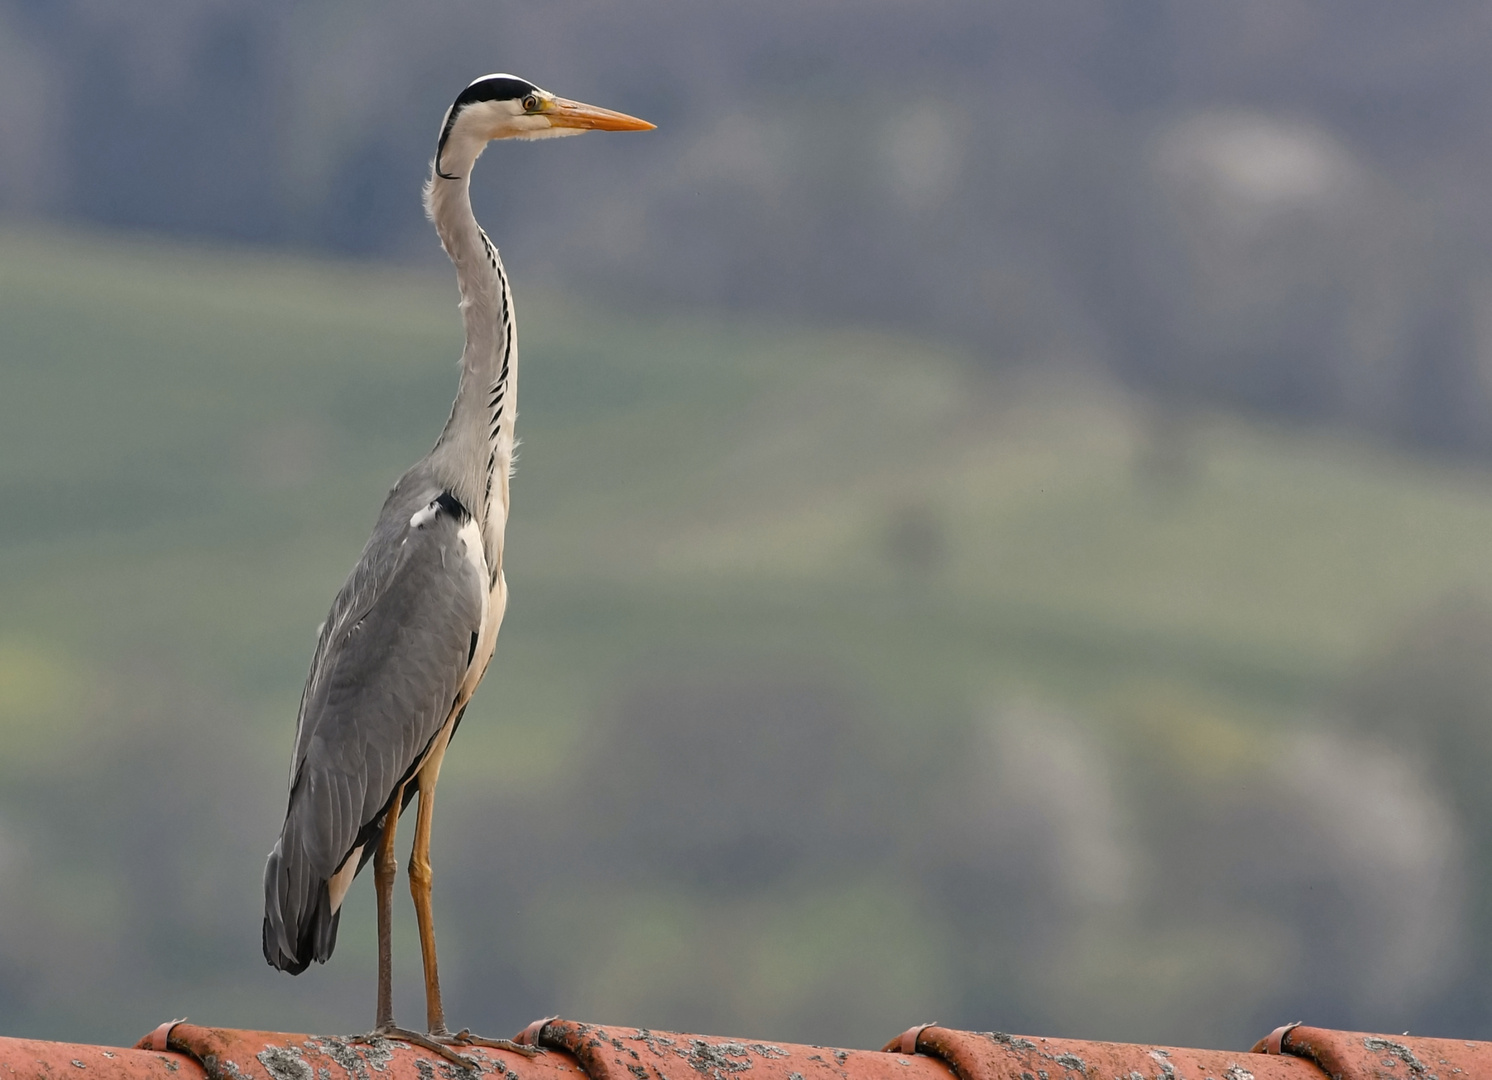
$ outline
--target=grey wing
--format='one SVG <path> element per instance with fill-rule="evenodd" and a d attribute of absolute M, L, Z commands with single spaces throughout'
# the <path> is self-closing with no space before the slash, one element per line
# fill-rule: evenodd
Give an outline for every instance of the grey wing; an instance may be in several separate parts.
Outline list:
<path fill-rule="evenodd" d="M 409 521 L 374 537 L 333 608 L 318 647 L 301 705 L 287 817 L 265 871 L 264 952 L 271 965 L 299 972 L 313 959 L 327 960 L 335 941 L 337 912 L 331 909 L 327 883 L 357 846 L 370 844 L 382 830 L 382 816 L 398 784 L 408 777 L 449 715 L 468 667 L 483 616 L 487 582 L 466 546 L 474 533 L 460 504 L 443 495 Z"/>

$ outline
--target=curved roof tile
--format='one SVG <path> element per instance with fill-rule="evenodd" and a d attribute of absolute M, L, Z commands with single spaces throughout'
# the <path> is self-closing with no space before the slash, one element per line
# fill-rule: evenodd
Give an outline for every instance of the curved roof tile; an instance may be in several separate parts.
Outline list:
<path fill-rule="evenodd" d="M 1277 1030 L 1247 1053 L 982 1033 L 925 1025 L 912 1028 L 879 1052 L 592 1025 L 554 1018 L 532 1024 L 518 1039 L 546 1051 L 536 1056 L 498 1048 L 462 1048 L 484 1076 L 499 1080 L 1327 1080 L 1492 1080 L 1492 1043 L 1355 1033 L 1293 1025 Z M 379 1038 L 364 1043 L 343 1038 L 223 1029 L 173 1022 L 163 1025 L 132 1049 L 0 1038 L 0 1079 L 41 1076 L 101 1080 L 466 1080 L 471 1074 L 418 1047 Z"/>

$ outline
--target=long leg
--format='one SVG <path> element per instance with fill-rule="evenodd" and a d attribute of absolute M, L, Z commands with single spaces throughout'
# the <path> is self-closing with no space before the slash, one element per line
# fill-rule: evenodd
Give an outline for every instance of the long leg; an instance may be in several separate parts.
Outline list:
<path fill-rule="evenodd" d="M 395 790 L 389 805 L 382 836 L 375 856 L 374 871 L 377 902 L 378 968 L 378 998 L 375 1030 L 393 1029 L 391 934 L 393 885 L 397 867 L 395 852 L 395 840 L 398 817 L 402 805 L 403 785 Z"/>
<path fill-rule="evenodd" d="M 416 912 L 423 961 L 427 1006 L 428 1032 L 435 1037 L 448 1036 L 440 989 L 431 897 L 433 875 L 429 859 L 429 846 L 434 804 L 434 794 L 450 733 L 449 724 L 438 736 L 417 776 L 419 807 L 409 867 L 410 889 Z"/>
<path fill-rule="evenodd" d="M 447 727 L 437 738 L 417 777 L 419 807 L 409 869 L 410 886 L 418 920 L 426 987 L 429 1038 L 466 1046 L 481 1046 L 505 1049 L 532 1057 L 544 1052 L 542 1048 L 519 1045 L 508 1039 L 493 1039 L 475 1035 L 465 1028 L 453 1035 L 446 1026 L 440 989 L 431 899 L 433 875 L 429 860 L 429 848 L 435 789 L 453 725 Z"/>
<path fill-rule="evenodd" d="M 377 898 L 378 959 L 379 964 L 377 1014 L 375 1027 L 371 1035 L 358 1038 L 364 1040 L 378 1036 L 401 1039 L 427 1049 L 466 1069 L 476 1067 L 471 1060 L 451 1050 L 446 1046 L 418 1033 L 399 1028 L 394 1022 L 392 998 L 392 960 L 391 953 L 393 884 L 397 869 L 395 842 L 398 816 L 402 808 L 403 784 L 394 793 L 390 803 L 382 836 L 374 860 L 375 885 Z"/>

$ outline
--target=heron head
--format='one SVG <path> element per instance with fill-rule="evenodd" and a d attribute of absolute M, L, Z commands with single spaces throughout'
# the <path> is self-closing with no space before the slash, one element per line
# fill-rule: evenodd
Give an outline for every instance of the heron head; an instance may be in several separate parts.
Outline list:
<path fill-rule="evenodd" d="M 656 125 L 622 113 L 561 98 L 521 78 L 505 73 L 485 75 L 474 81 L 461 92 L 446 114 L 437 150 L 437 166 L 448 143 L 454 139 L 475 141 L 480 144 L 497 139 L 537 139 L 579 134 L 591 130 L 650 130 Z"/>

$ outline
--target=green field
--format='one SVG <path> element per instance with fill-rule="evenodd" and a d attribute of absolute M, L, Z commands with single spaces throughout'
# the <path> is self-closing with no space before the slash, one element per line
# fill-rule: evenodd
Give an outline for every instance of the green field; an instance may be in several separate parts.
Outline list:
<path fill-rule="evenodd" d="M 1238 779 L 1267 769 L 1272 747 L 1317 731 L 1342 687 L 1407 624 L 1447 596 L 1492 594 L 1492 474 L 1397 453 L 1355 438 L 1203 414 L 1172 422 L 1069 361 L 991 376 L 957 350 L 865 330 L 627 307 L 526 291 L 515 266 L 522 342 L 520 453 L 506 566 L 512 597 L 495 661 L 446 768 L 436 834 L 437 902 L 455 1022 L 511 1029 L 544 1012 L 660 1027 L 695 1025 L 741 1035 L 876 1044 L 921 1018 L 1089 1037 L 1239 1040 L 1289 1002 L 1289 912 L 1199 889 L 1162 904 L 1148 882 L 1165 830 L 1196 824 L 1182 848 L 1244 833 L 1235 805 L 1273 796 Z M 231 1026 L 352 1030 L 372 1020 L 371 886 L 355 889 L 334 962 L 292 982 L 258 957 L 259 872 L 278 825 L 296 704 L 317 627 L 398 471 L 429 448 L 454 391 L 460 331 L 451 276 L 49 231 L 0 232 L 0 1031 L 118 1042 L 174 1014 Z M 845 820 L 777 882 L 696 883 L 677 869 L 642 873 L 647 837 L 615 840 L 616 868 L 586 843 L 633 820 L 627 785 L 592 805 L 608 756 L 642 785 L 670 783 L 669 748 L 631 748 L 617 721 L 662 699 L 706 731 L 704 758 L 728 775 L 738 756 L 769 776 L 803 694 L 846 712 L 825 802 L 795 802 L 814 775 L 759 790 L 760 800 L 800 810 L 762 835 L 810 835 L 821 813 Z M 931 870 L 901 858 L 971 824 L 959 814 L 987 788 L 1028 808 L 1045 800 L 970 774 L 969 731 L 1008 713 L 1060 717 L 1052 798 L 1090 747 L 1123 823 L 1115 835 L 1060 825 L 1131 865 L 1090 898 L 1014 840 L 992 841 L 988 923 L 1047 927 L 1040 945 L 978 935 L 980 903 L 946 901 L 925 882 L 963 864 L 955 851 Z M 1346 969 L 1313 992 L 1340 1016 L 1383 1028 L 1435 998 L 1433 972 L 1400 998 L 1358 995 Z M 687 705 L 765 684 L 782 688 L 784 726 L 740 747 L 724 713 Z M 419 1017 L 412 919 L 400 911 L 399 1002 L 405 1021 Z M 1022 915 L 1047 880 L 1063 915 Z M 1157 776 L 1176 800 L 1173 813 L 1152 810 Z"/>

